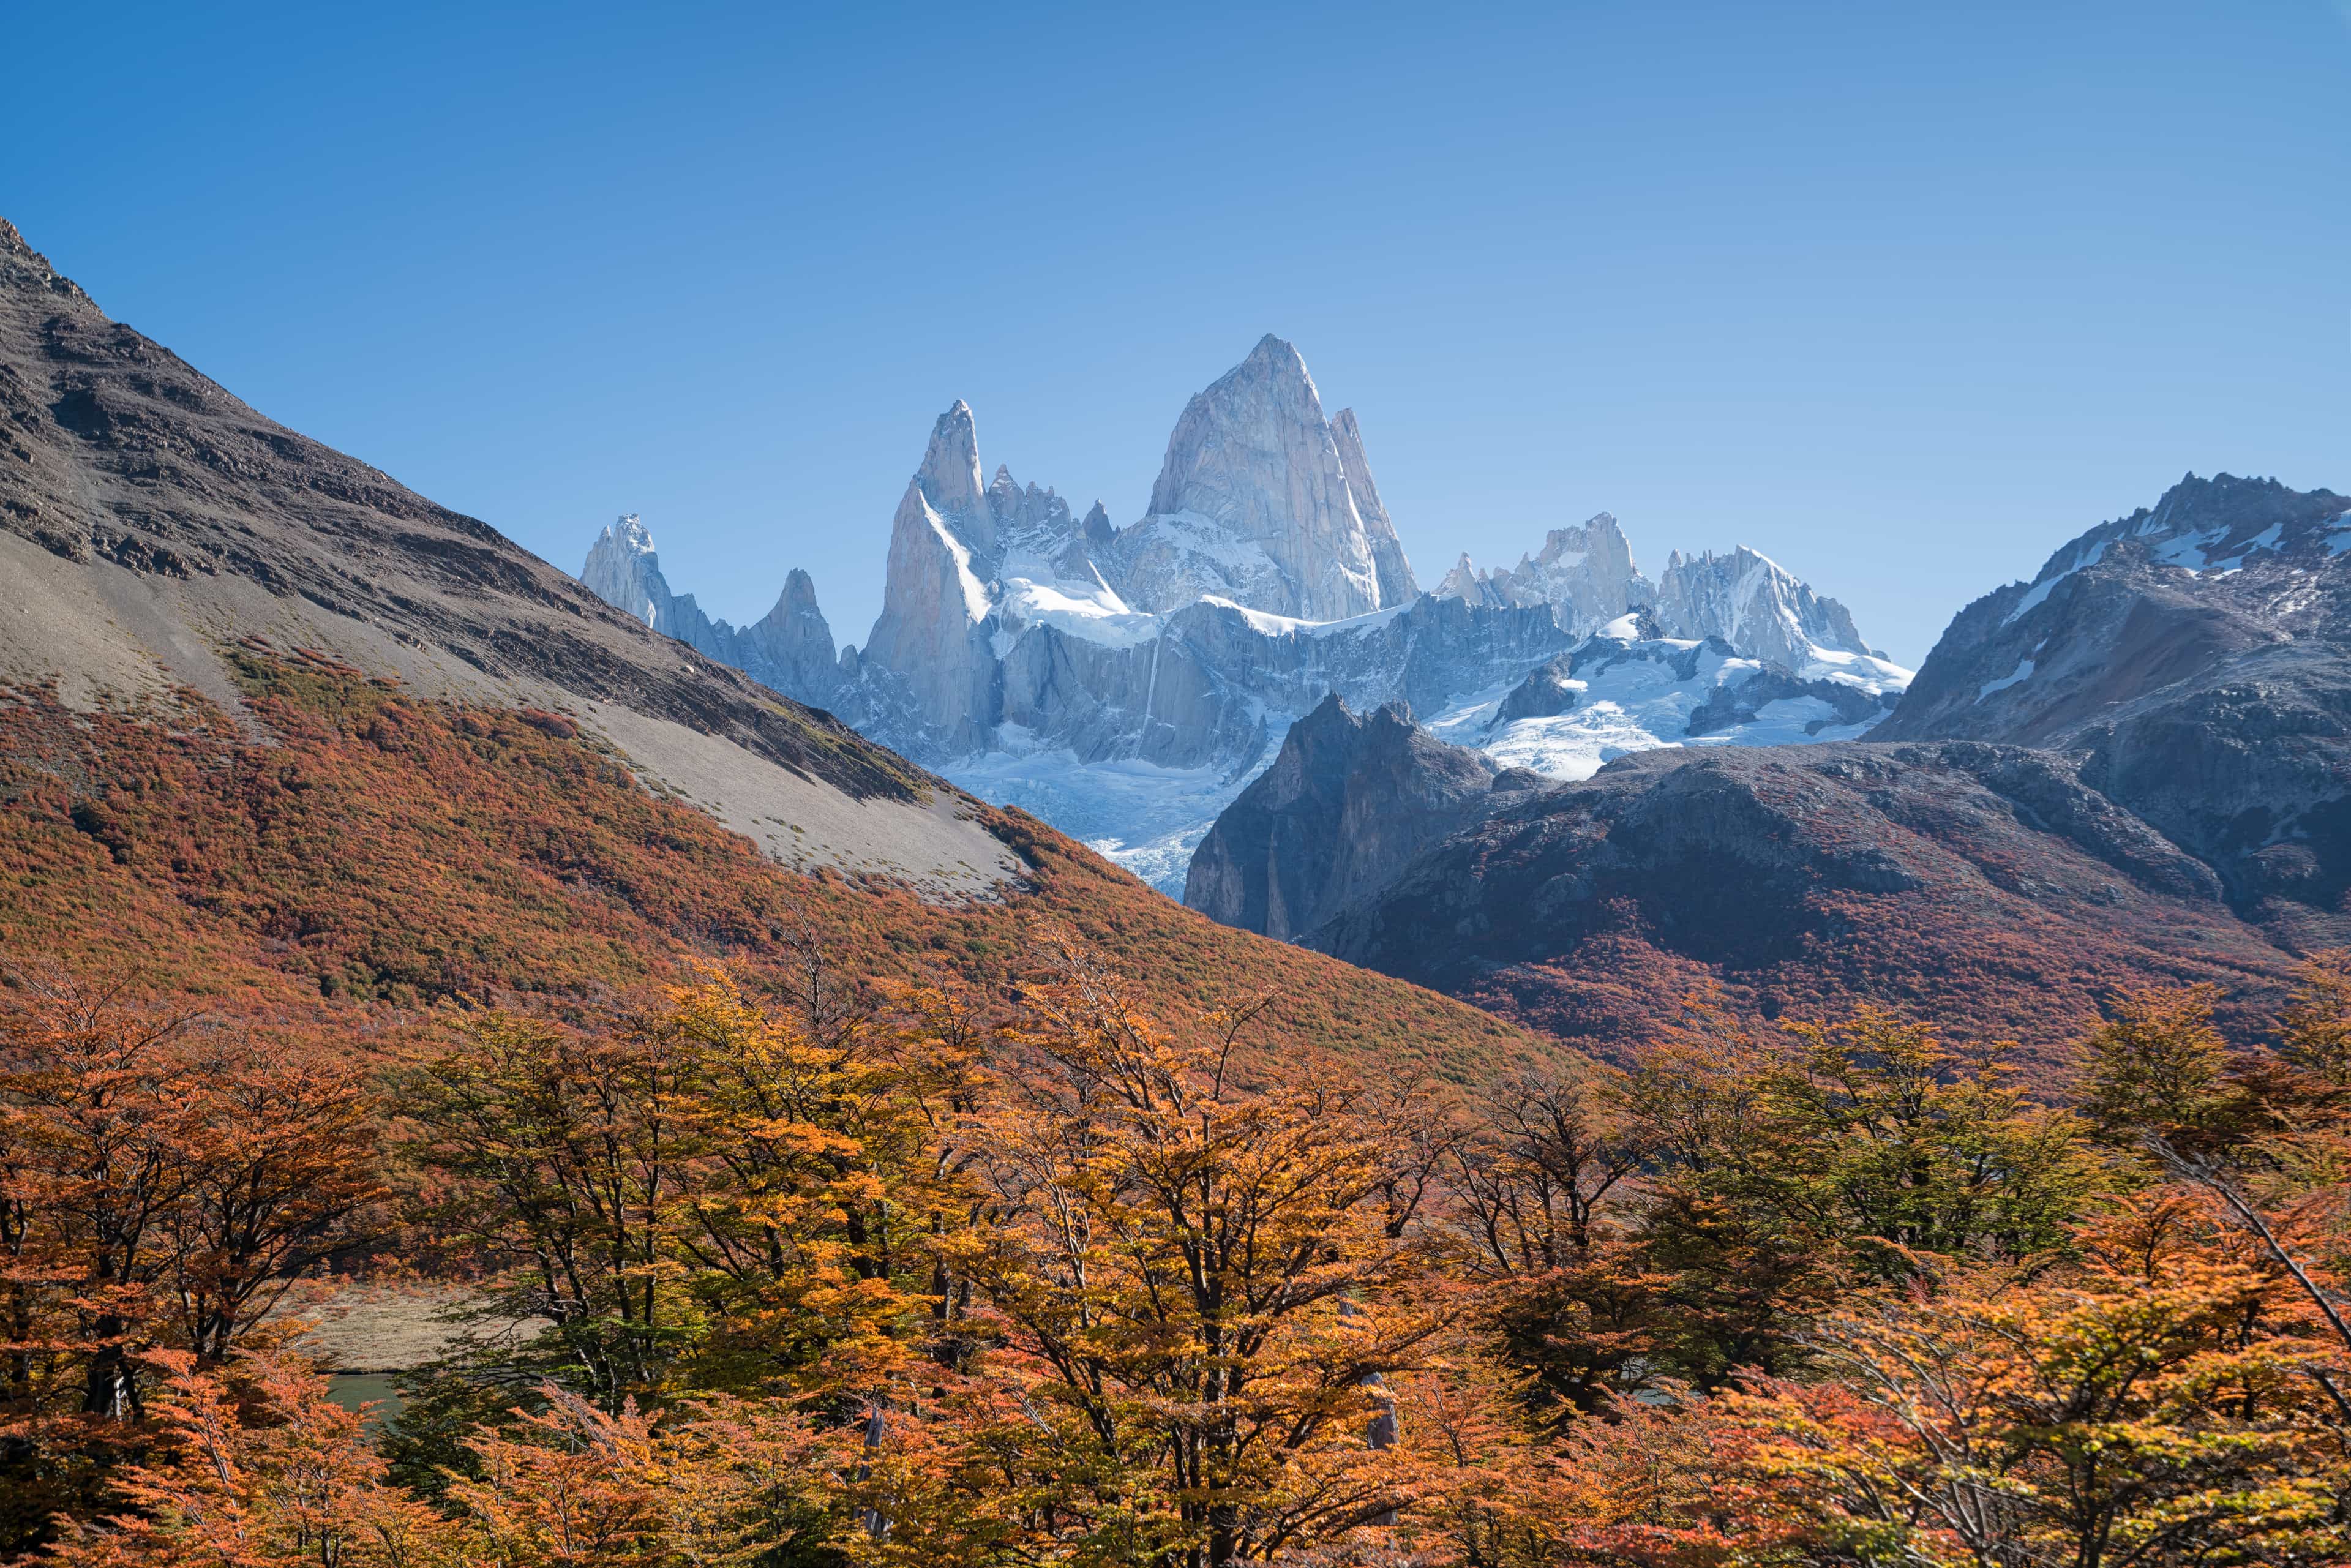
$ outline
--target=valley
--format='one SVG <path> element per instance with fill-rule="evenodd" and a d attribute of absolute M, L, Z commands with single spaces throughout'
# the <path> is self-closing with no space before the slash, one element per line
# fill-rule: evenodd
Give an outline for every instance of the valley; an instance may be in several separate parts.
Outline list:
<path fill-rule="evenodd" d="M 24 1568 L 1878 1568 L 2036 1563 L 2341 1563 L 2351 1531 L 2343 1173 L 2351 1155 L 2350 502 L 2266 480 L 2194 476 L 1967 607 L 1915 674 L 1868 647 L 1844 608 L 1752 550 L 1670 557 L 1652 580 L 1612 516 L 1556 528 L 1513 569 L 1455 568 L 1424 593 L 1373 482 L 1354 413 L 1328 416 L 1295 349 L 1273 337 L 1184 409 L 1144 513 L 1128 525 L 981 465 L 970 408 L 949 408 L 892 517 L 885 608 L 862 647 L 837 647 L 806 571 L 741 629 L 671 591 L 641 518 L 607 528 L 575 580 L 499 533 L 266 417 L 99 305 L 0 221 L 0 1554 Z"/>

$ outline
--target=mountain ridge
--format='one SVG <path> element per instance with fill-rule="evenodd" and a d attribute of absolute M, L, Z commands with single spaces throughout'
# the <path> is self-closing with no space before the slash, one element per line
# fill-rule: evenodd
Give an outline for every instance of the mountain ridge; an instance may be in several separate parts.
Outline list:
<path fill-rule="evenodd" d="M 606 734 L 661 786 L 686 790 L 771 852 L 855 869 L 888 870 L 962 896 L 1018 876 L 1018 860 L 974 821 L 970 800 L 846 727 L 651 630 L 478 521 L 438 506 L 370 466 L 268 420 L 160 345 L 109 318 L 9 226 L 0 241 L 0 559 L 17 612 L 0 616 L 0 682 L 52 684 L 68 706 L 88 708 L 126 702 L 172 708 L 189 692 L 232 716 L 246 712 L 232 654 L 238 645 L 299 651 L 395 678 L 422 694 L 562 711 Z"/>
<path fill-rule="evenodd" d="M 1465 559 L 1435 594 L 1421 592 L 1376 486 L 1353 409 L 1325 418 L 1319 391 L 1294 345 L 1268 333 L 1243 361 L 1184 406 L 1142 518 L 1118 528 L 1098 500 L 1081 521 L 1050 488 L 1019 485 L 1002 464 L 985 485 L 977 420 L 960 399 L 938 419 L 891 523 L 883 608 L 865 645 L 828 659 L 802 630 L 788 658 L 676 612 L 674 629 L 707 654 L 789 683 L 785 687 L 985 799 L 1040 812 L 1173 894 L 1183 890 L 1188 859 L 1217 813 L 1279 754 L 1284 731 L 1334 692 L 1366 711 L 1395 700 L 1445 719 L 1448 739 L 1483 737 L 1496 701 L 1542 666 L 1637 612 L 1652 640 L 1733 637 L 1740 645 L 1680 697 L 1645 696 L 1633 717 L 1608 719 L 1612 696 L 1597 695 L 1573 717 L 1497 740 L 1520 748 L 1505 760 L 1579 776 L 1625 747 L 1702 740 L 1768 745 L 1875 718 L 1908 674 L 1866 648 L 1843 608 L 1753 552 L 1673 559 L 1662 589 L 1642 576 L 1613 516 L 1549 532 L 1542 551 L 1505 574 L 1477 574 Z M 582 574 L 634 607 L 645 591 L 603 563 L 601 538 Z M 1662 647 L 1648 656 L 1661 668 L 1679 656 Z"/>
<path fill-rule="evenodd" d="M 2351 939 L 2351 501 L 2263 481 L 2189 476 L 2158 502 L 2069 540 L 2030 583 L 2009 583 L 1962 610 L 1890 714 L 1858 737 L 1765 749 L 1644 750 L 1447 824 L 1413 807 L 1468 763 L 1419 745 L 1420 773 L 1371 766 L 1344 808 L 1312 793 L 1253 783 L 1202 841 L 1202 907 L 1243 925 L 1270 928 L 1271 890 L 1320 921 L 1291 939 L 1466 997 L 1571 1039 L 1606 1040 L 1660 1021 L 1677 991 L 1717 986 L 1754 1013 L 1892 1000 L 2049 1046 L 2112 986 L 2216 982 L 2229 1009 L 2273 1002 L 2300 956 Z M 1628 638 L 1546 664 L 1503 702 L 1494 722 L 1518 729 L 1560 723 L 1623 660 L 1703 656 Z M 1384 880 L 1345 877 L 1326 860 L 1258 852 L 1274 818 L 1289 841 L 1313 844 L 1365 820 L 1392 824 Z M 1744 686 L 1777 704 L 1802 688 L 1784 674 Z"/>
<path fill-rule="evenodd" d="M 2156 503 L 2088 530 L 2060 548 L 2030 583 L 2010 583 L 1961 610 L 1920 671 L 1920 680 L 1883 727 L 1886 738 L 1982 738 L 2047 747 L 2084 756 L 2085 779 L 2214 866 L 2238 910 L 2312 946 L 2340 940 L 2337 911 L 2351 884 L 2351 498 L 2325 489 L 2298 493 L 2274 480 L 2188 475 Z"/>

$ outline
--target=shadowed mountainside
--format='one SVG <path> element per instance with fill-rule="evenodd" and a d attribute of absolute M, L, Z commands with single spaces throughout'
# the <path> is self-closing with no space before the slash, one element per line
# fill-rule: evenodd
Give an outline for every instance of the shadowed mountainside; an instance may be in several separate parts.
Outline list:
<path fill-rule="evenodd" d="M 1588 781 L 1531 793 L 1425 851 L 1394 880 L 1340 912 L 1307 938 L 1316 948 L 1468 998 L 1535 1028 L 1604 1050 L 1667 1017 L 1687 991 L 1720 982 L 1743 1010 L 1813 1017 L 1866 998 L 2050 1051 L 2071 1035 L 2099 996 L 2116 984 L 2218 982 L 2226 991 L 2270 997 L 2294 960 L 2230 911 L 2210 870 L 2084 785 L 2068 759 L 2022 748 L 1968 744 L 1844 744 L 1757 750 L 1657 749 L 1622 758 Z"/>
<path fill-rule="evenodd" d="M 2155 505 L 2088 531 L 2058 550 L 2032 582 L 2010 584 L 1968 606 L 1938 642 L 1905 699 L 1871 739 L 1984 738 L 2080 754 L 2084 779 L 2213 867 L 2233 907 L 2294 946 L 2314 947 L 2345 940 L 2342 900 L 2351 886 L 2351 497 L 2226 476 L 2185 478 Z"/>
<path fill-rule="evenodd" d="M 1274 763 L 1219 819 L 1191 861 L 1184 903 L 1222 923 L 1286 940 L 1310 934 L 1357 897 L 1391 880 L 1423 845 L 1479 820 L 1544 780 L 1529 770 L 1501 768 L 1480 751 L 1445 744 L 1416 726 L 1407 708 L 1392 704 L 1359 718 L 1334 694 L 1290 729 Z"/>

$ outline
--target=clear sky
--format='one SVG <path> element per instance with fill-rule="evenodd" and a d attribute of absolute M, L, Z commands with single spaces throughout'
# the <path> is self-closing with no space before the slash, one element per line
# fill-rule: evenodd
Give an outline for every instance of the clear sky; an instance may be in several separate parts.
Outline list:
<path fill-rule="evenodd" d="M 889 517 L 936 413 L 959 396 L 976 409 L 985 459 L 1134 520 L 1183 402 L 1271 329 L 1299 344 L 1332 407 L 1355 407 L 1376 476 L 1421 576 L 1432 583 L 1458 551 L 1512 562 L 1550 527 L 1612 509 L 1652 570 L 1668 550 L 1752 544 L 1849 603 L 1871 640 L 1916 662 L 1954 611 L 2091 524 L 2149 502 L 2184 471 L 2256 473 L 2351 492 L 2351 14 L 2334 0 L 1852 0 L 1852 4 L 840 5 L 147 5 L 0 1 L 0 210 L 102 303 L 256 405 L 576 570 L 597 527 L 624 509 L 647 518 L 672 583 L 738 622 L 764 612 L 791 565 L 810 567 L 838 637 L 862 643 L 878 604 Z"/>

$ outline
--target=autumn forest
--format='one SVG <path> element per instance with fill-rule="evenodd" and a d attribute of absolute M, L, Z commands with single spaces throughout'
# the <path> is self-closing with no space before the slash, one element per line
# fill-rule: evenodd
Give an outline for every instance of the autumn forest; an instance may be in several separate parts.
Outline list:
<path fill-rule="evenodd" d="M 2064 1108 L 2025 1092 L 1990 1046 L 1872 1009 L 1761 1035 L 1695 996 L 1681 1024 L 1617 1066 L 1560 1059 L 1466 1088 L 1284 1040 L 1263 998 L 1163 1019 L 1089 951 L 1043 933 L 994 988 L 868 982 L 805 946 L 795 969 L 689 968 L 601 1006 L 459 1009 L 366 1049 L 64 974 L 19 974 L 0 1031 L 5 1530 L 55 1563 L 2294 1563 L 2335 1560 L 2351 1438 L 2351 1330 L 2341 1307 L 2343 1163 L 2351 1154 L 2351 973 L 2317 962 L 2263 1040 L 2223 1040 L 2207 991 L 2124 992 L 2085 1030 Z M 465 1313 L 498 1331 L 410 1376 L 396 1417 L 336 1405 L 278 1307 L 297 1281 L 377 1268 L 474 1281 Z"/>

